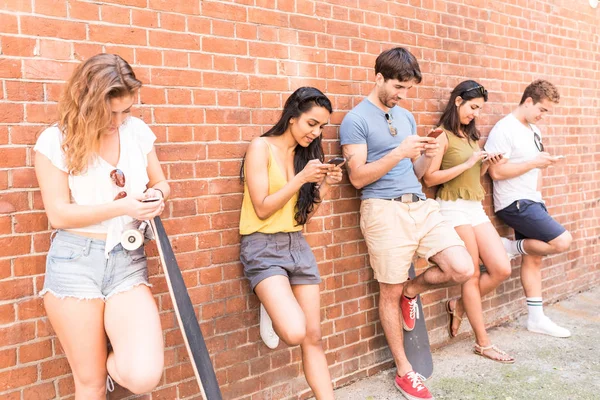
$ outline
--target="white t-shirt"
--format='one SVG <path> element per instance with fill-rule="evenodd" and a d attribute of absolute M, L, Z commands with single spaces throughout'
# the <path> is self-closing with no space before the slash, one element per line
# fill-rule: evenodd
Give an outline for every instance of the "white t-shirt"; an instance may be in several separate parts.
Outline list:
<path fill-rule="evenodd" d="M 80 205 L 98 205 L 112 202 L 117 194 L 121 191 L 125 191 L 129 196 L 141 194 L 145 191 L 149 180 L 147 173 L 147 155 L 152 150 L 156 137 L 146 123 L 136 117 L 128 117 L 119 128 L 120 152 L 120 158 L 116 167 L 112 165 L 97 155 L 91 160 L 85 173 L 78 175 L 69 174 L 68 181 L 72 203 Z M 67 172 L 64 153 L 61 148 L 62 134 L 57 125 L 53 125 L 42 132 L 38 139 L 34 149 L 44 155 L 60 170 Z M 72 228 L 71 231 L 107 234 L 105 253 L 107 257 L 109 252 L 120 243 L 120 237 L 127 225 L 134 220 L 130 217 L 125 215 L 101 222 L 97 224 L 81 228 Z M 110 173 L 118 167 L 125 175 L 125 188 L 119 188 L 110 177 Z"/>
<path fill-rule="evenodd" d="M 541 137 L 541 132 L 535 125 L 531 125 L 531 130 L 523 124 L 511 113 L 498 121 L 491 131 L 484 147 L 487 152 L 504 152 L 504 157 L 508 158 L 508 163 L 521 163 L 529 161 L 537 157 L 540 152 L 534 141 L 534 130 Z M 496 212 L 505 208 L 518 199 L 526 199 L 538 202 L 542 202 L 541 192 L 537 190 L 538 177 L 540 172 L 537 167 L 517 177 L 504 180 L 494 180 L 493 187 L 494 208 Z"/>

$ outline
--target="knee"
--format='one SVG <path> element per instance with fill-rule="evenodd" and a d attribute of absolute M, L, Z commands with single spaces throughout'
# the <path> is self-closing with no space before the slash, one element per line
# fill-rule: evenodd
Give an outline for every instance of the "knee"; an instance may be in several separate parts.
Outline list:
<path fill-rule="evenodd" d="M 106 389 L 106 378 L 104 374 L 100 375 L 96 375 L 86 374 L 83 375 L 79 374 L 74 374 L 74 381 L 77 394 L 79 396 L 82 398 L 101 398 L 105 395 Z"/>
<path fill-rule="evenodd" d="M 320 328 L 315 328 L 311 329 L 307 329 L 306 335 L 303 344 L 306 345 L 314 346 L 318 346 L 322 347 L 322 336 Z"/>
<path fill-rule="evenodd" d="M 152 362 L 146 361 L 127 366 L 123 371 L 119 368 L 119 375 L 122 381 L 120 383 L 134 394 L 150 393 L 159 383 L 162 376 L 163 368 L 163 360 L 155 360 Z"/>
<path fill-rule="evenodd" d="M 451 265 L 450 272 L 450 280 L 451 280 L 459 284 L 465 283 L 467 281 L 474 275 L 475 271 L 475 266 L 472 259 L 465 249 L 464 253 L 459 256 L 455 257 Z"/>
<path fill-rule="evenodd" d="M 508 265 L 498 269 L 494 274 L 497 278 L 498 281 L 503 281 L 507 279 L 511 276 L 512 271 L 509 263 Z"/>
<path fill-rule="evenodd" d="M 568 232 L 564 232 L 566 233 L 562 235 L 552 241 L 552 246 L 553 250 L 557 253 L 560 253 L 564 252 L 568 250 L 572 242 L 572 237 L 570 233 Z"/>
<path fill-rule="evenodd" d="M 306 328 L 303 326 L 293 326 L 291 327 L 286 327 L 283 332 L 279 335 L 281 340 L 282 340 L 289 346 L 299 345 L 299 344 L 303 343 L 306 337 Z"/>

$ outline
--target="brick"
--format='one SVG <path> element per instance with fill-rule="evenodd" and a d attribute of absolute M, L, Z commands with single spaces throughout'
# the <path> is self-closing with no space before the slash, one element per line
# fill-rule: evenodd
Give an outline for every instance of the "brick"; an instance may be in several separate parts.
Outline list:
<path fill-rule="evenodd" d="M 32 11 L 30 3 L 17 0 L 0 0 L 0 10 L 15 12 L 30 12 Z"/>
<path fill-rule="evenodd" d="M 45 271 L 46 260 L 46 256 L 40 255 L 34 256 L 21 256 L 14 259 L 14 266 L 15 276 L 26 276 L 43 274 Z"/>
<path fill-rule="evenodd" d="M 138 45 L 142 46 L 146 45 L 146 32 L 142 29 L 131 27 L 124 27 L 100 25 L 89 25 L 89 40 L 105 43 L 111 43 L 131 45 Z"/>
<path fill-rule="evenodd" d="M 2 103 L 2 107 L 0 109 L 0 123 L 14 123 L 18 122 L 23 121 L 24 117 L 24 108 L 22 104 L 16 103 Z M 16 162 L 21 162 L 16 160 L 21 158 L 21 154 L 24 149 L 10 149 L 2 148 L 1 151 L 4 157 L 4 153 L 9 157 L 9 160 L 4 160 L 3 157 L 0 157 L 0 166 L 13 166 L 9 163 Z"/>
<path fill-rule="evenodd" d="M 200 13 L 200 2 L 193 1 L 189 2 L 174 2 L 167 0 L 148 0 L 148 7 L 152 9 L 184 14 L 197 15 Z M 145 8 L 145 1 L 144 6 Z"/>
<path fill-rule="evenodd" d="M 196 35 L 189 34 L 171 33 L 159 31 L 150 31 L 149 40 L 149 46 L 163 48 L 173 48 L 198 51 L 200 49 L 200 38 Z"/>
<path fill-rule="evenodd" d="M 56 121 L 58 115 L 57 108 L 57 104 L 27 104 L 26 106 L 27 122 L 32 123 L 39 123 L 50 124 Z"/>
<path fill-rule="evenodd" d="M 24 77 L 30 79 L 40 79 L 59 80 L 64 81 L 70 76 L 76 65 L 72 63 L 61 62 L 49 60 L 26 59 L 24 62 Z"/>
<path fill-rule="evenodd" d="M 37 366 L 31 366 L 23 368 L 12 369 L 5 371 L 0 372 L 0 391 L 7 391 L 5 390 L 16 388 L 30 384 L 37 380 Z"/>
<path fill-rule="evenodd" d="M 21 363 L 27 363 L 44 359 L 52 356 L 52 340 L 44 340 L 44 341 L 23 345 L 19 349 L 19 359 Z"/>
<path fill-rule="evenodd" d="M 49 383 L 44 383 L 36 385 L 29 387 L 23 391 L 23 396 L 28 399 L 43 400 L 47 400 L 54 399 L 56 395 L 54 384 L 53 382 L 47 382 Z"/>
<path fill-rule="evenodd" d="M 17 17 L 16 15 L 4 14 L 0 14 L 0 26 L 2 26 L 2 29 L 3 33 L 18 33 L 18 22 Z"/>
<path fill-rule="evenodd" d="M 36 40 L 28 38 L 12 36 L 0 36 L 0 41 L 2 45 L 2 54 L 10 56 L 30 57 L 34 56 L 34 50 L 36 46 Z"/>
<path fill-rule="evenodd" d="M 21 26 L 21 34 L 43 37 L 76 40 L 86 40 L 86 28 L 84 23 L 67 21 L 63 19 L 53 19 L 23 15 L 20 16 Z"/>
<path fill-rule="evenodd" d="M 35 337 L 35 324 L 32 322 L 24 322 L 26 323 L 21 323 L 9 325 L 10 326 L 0 327 L 0 343 L 3 343 L 5 345 L 10 345 L 18 343 L 25 342 L 31 340 Z"/>
<path fill-rule="evenodd" d="M 42 83 L 35 82 L 17 81 L 6 81 L 5 84 L 6 85 L 7 99 L 14 101 L 44 101 L 44 88 Z"/>

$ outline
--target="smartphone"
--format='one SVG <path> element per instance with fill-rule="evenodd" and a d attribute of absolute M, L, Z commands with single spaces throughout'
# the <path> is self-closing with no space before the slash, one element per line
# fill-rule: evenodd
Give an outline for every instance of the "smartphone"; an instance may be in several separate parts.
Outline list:
<path fill-rule="evenodd" d="M 341 157 L 339 156 L 332 159 L 327 162 L 328 164 L 332 164 L 336 166 L 340 165 L 341 164 L 346 161 L 344 157 Z"/>
<path fill-rule="evenodd" d="M 485 161 L 495 156 L 500 156 L 500 159 L 502 159 L 505 153 L 487 153 L 482 160 Z"/>
<path fill-rule="evenodd" d="M 557 155 L 559 156 L 554 156 L 554 158 L 558 159 L 562 159 L 566 157 L 563 155 Z"/>
<path fill-rule="evenodd" d="M 140 201 L 144 202 L 152 202 L 159 201 L 160 199 L 160 197 L 153 197 L 149 198 L 145 198 Z"/>
<path fill-rule="evenodd" d="M 436 138 L 444 132 L 443 129 L 439 128 L 436 128 L 428 133 L 427 136 L 428 137 Z"/>

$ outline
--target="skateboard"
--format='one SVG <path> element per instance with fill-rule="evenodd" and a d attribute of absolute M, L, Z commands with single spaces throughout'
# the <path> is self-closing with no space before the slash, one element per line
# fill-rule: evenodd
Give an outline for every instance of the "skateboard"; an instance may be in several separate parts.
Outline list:
<path fill-rule="evenodd" d="M 222 400 L 222 396 L 204 339 L 200 329 L 198 320 L 172 248 L 160 217 L 156 216 L 150 223 L 153 231 L 167 283 L 177 319 L 194 372 L 199 387 L 205 400 Z"/>
<path fill-rule="evenodd" d="M 418 301 L 419 317 L 416 321 L 414 329 L 410 332 L 404 331 L 404 345 L 405 353 L 412 366 L 414 371 L 418 373 L 427 379 L 431 378 L 433 371 L 433 363 L 427 329 L 420 296 L 418 296 Z M 414 279 L 416 275 L 413 263 L 409 270 L 409 278 Z"/>

